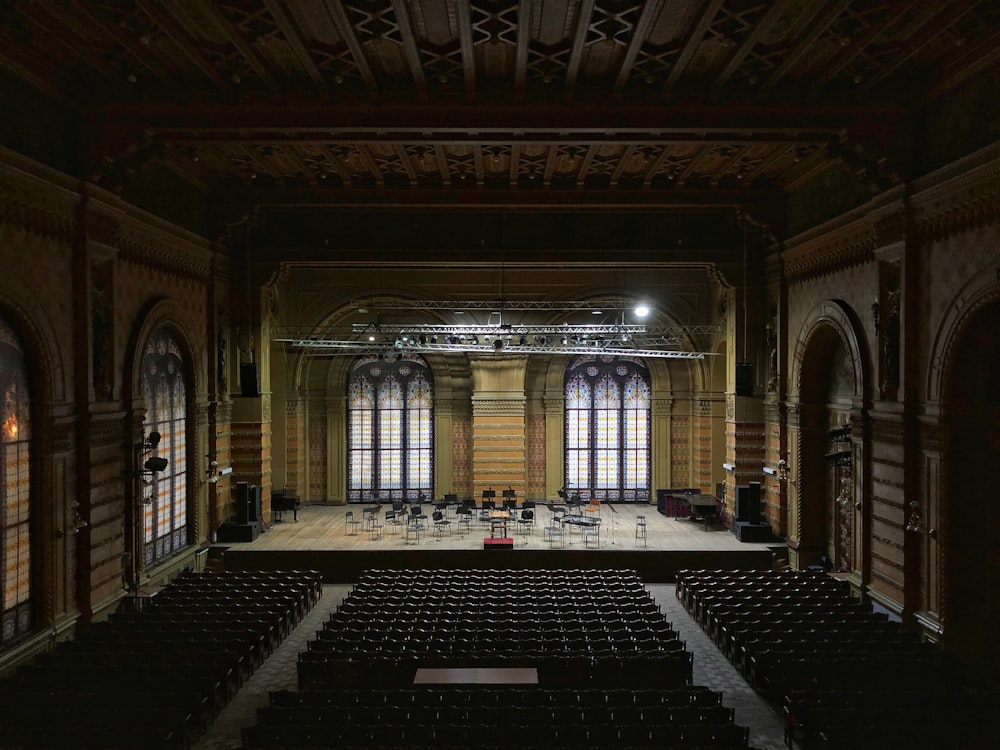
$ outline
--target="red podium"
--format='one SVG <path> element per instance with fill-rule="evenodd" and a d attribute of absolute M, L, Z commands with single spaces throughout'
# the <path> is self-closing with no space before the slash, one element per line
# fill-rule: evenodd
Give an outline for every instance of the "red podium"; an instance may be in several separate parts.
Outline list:
<path fill-rule="evenodd" d="M 513 538 L 484 538 L 483 543 L 484 550 L 512 550 L 514 545 Z"/>

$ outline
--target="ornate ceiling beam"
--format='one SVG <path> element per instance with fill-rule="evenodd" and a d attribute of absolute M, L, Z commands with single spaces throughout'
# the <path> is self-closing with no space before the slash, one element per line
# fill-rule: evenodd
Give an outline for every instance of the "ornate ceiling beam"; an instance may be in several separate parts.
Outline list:
<path fill-rule="evenodd" d="M 595 145 L 591 145 L 587 148 L 587 152 L 577 173 L 576 180 L 576 185 L 578 189 L 583 188 L 588 173 L 598 147 Z"/>
<path fill-rule="evenodd" d="M 637 57 L 647 37 L 653 20 L 657 17 L 663 0 L 645 0 L 640 16 L 637 21 L 613 86 L 613 97 L 620 97 L 629 79 Z"/>
<path fill-rule="evenodd" d="M 942 79 L 928 94 L 929 98 L 933 99 L 995 65 L 1000 57 L 1000 30 L 996 30 L 989 34 L 977 44 L 967 45 L 967 49 L 963 49 L 960 54 L 956 53 L 952 60 L 942 68 Z"/>
<path fill-rule="evenodd" d="M 800 0 L 778 0 L 772 3 L 750 32 L 731 56 L 717 76 L 711 88 L 711 93 L 716 94 L 729 80 L 743 62 L 765 32 L 769 31 L 773 25 L 778 20 L 793 6 L 800 3 Z"/>
<path fill-rule="evenodd" d="M 266 191 L 255 188 L 245 193 L 232 196 L 249 202 L 262 209 L 267 208 L 279 211 L 307 212 L 312 209 L 373 210 L 431 209 L 468 210 L 494 209 L 500 207 L 531 211 L 615 211 L 641 210 L 645 212 L 726 212 L 740 205 L 763 215 L 771 215 L 775 206 L 783 205 L 784 194 L 776 190 L 685 189 L 673 188 L 652 190 L 592 189 L 507 190 L 503 189 L 477 190 L 421 190 L 399 189 L 305 190 L 286 186 L 280 191 Z"/>
<path fill-rule="evenodd" d="M 138 6 L 178 47 L 181 51 L 199 70 L 221 90 L 226 93 L 232 93 L 232 85 L 202 53 L 199 49 L 191 44 L 191 36 L 181 23 L 172 15 L 161 10 L 161 6 L 150 0 L 136 0 Z"/>
<path fill-rule="evenodd" d="M 458 27 L 463 68 L 466 102 L 476 102 L 476 70 L 474 46 L 472 36 L 472 25 L 470 4 L 463 0 L 453 3 L 456 14 L 456 22 Z"/>
<path fill-rule="evenodd" d="M 375 180 L 379 189 L 384 188 L 384 176 L 378 166 L 376 161 L 373 156 L 369 147 L 365 144 L 357 144 L 357 150 L 363 162 Z"/>
<path fill-rule="evenodd" d="M 322 0 L 330 18 L 348 49 L 367 88 L 371 97 L 376 97 L 379 91 L 378 84 L 361 46 L 353 30 L 353 26 L 347 16 L 342 3 L 338 0 Z"/>
<path fill-rule="evenodd" d="M 198 5 L 199 10 L 207 15 L 216 26 L 233 45 L 267 88 L 273 93 L 278 93 L 279 87 L 272 75 L 269 67 L 232 21 L 213 3 L 203 3 Z M 175 4 L 167 4 L 167 8 L 175 8 Z M 176 13 L 176 9 L 171 11 Z"/>
<path fill-rule="evenodd" d="M 341 160 L 328 145 L 320 145 L 320 149 L 327 161 L 332 165 L 334 169 L 340 177 L 345 188 L 353 188 L 353 182 L 350 172 L 346 168 Z"/>
<path fill-rule="evenodd" d="M 476 183 L 478 188 L 483 188 L 485 184 L 485 171 L 483 153 L 483 149 L 481 144 L 475 144 L 473 148 L 475 171 Z"/>
<path fill-rule="evenodd" d="M 435 106 L 432 110 L 422 105 L 291 105 L 278 107 L 268 104 L 243 104 L 237 107 L 218 104 L 185 106 L 168 103 L 112 104 L 98 109 L 110 123 L 137 130 L 153 129 L 173 138 L 185 131 L 196 131 L 208 137 L 212 133 L 246 134 L 257 138 L 262 133 L 294 133 L 295 138 L 318 136 L 350 137 L 364 132 L 416 138 L 425 133 L 454 134 L 455 139 L 486 140 L 501 136 L 529 142 L 539 133 L 572 133 L 613 140 L 634 134 L 655 140 L 680 133 L 701 133 L 708 137 L 720 135 L 728 139 L 743 134 L 782 136 L 793 140 L 842 131 L 891 134 L 905 118 L 905 109 L 887 105 L 781 105 L 740 104 L 651 106 L 642 104 L 618 107 L 582 104 L 569 108 L 553 107 L 549 101 L 534 105 L 513 106 L 484 104 L 471 108 L 464 104 Z"/>
<path fill-rule="evenodd" d="M 821 37 L 850 4 L 850 0 L 838 0 L 827 5 L 826 9 L 819 17 L 808 23 L 809 30 L 800 38 L 796 40 L 796 44 L 788 53 L 763 84 L 760 89 L 762 93 L 768 92 L 791 70 L 807 55 L 815 41 Z M 822 3 L 806 4 L 803 12 L 813 17 L 822 7 Z"/>
<path fill-rule="evenodd" d="M 664 96 L 668 96 L 674 86 L 683 74 L 701 43 L 709 27 L 723 5 L 724 0 L 709 0 L 705 5 L 704 9 L 695 24 L 685 43 L 664 84 L 662 91 Z"/>
<path fill-rule="evenodd" d="M 548 190 L 551 186 L 551 181 L 558 155 L 558 145 L 552 144 L 548 146 L 548 151 L 543 176 L 543 187 Z"/>
<path fill-rule="evenodd" d="M 447 161 L 446 155 L 442 146 L 438 145 L 435 145 L 434 150 L 436 159 L 443 183 L 449 189 L 452 185 L 451 173 Z"/>
<path fill-rule="evenodd" d="M 426 80 L 417 42 L 410 19 L 407 4 L 402 0 L 392 0 L 392 5 L 402 40 L 405 57 L 410 69 L 416 91 L 417 101 L 423 103 L 427 101 L 428 93 Z"/>
<path fill-rule="evenodd" d="M 616 188 L 624 171 L 638 147 L 634 144 L 627 147 L 620 158 L 611 178 L 611 189 Z"/>
<path fill-rule="evenodd" d="M 401 144 L 396 144 L 393 148 L 395 154 L 400 161 L 402 166 L 406 173 L 412 187 L 418 186 L 418 178 L 409 155 L 405 148 Z"/>
<path fill-rule="evenodd" d="M 41 7 L 43 14 L 49 17 L 49 21 L 32 14 L 26 14 L 25 18 L 34 26 L 34 38 L 44 40 L 45 45 L 53 42 L 66 48 L 73 59 L 80 60 L 119 90 L 124 90 L 126 83 L 125 79 L 112 73 L 105 62 L 101 60 L 100 55 L 96 59 L 90 52 L 92 45 L 80 44 L 77 36 L 72 27 L 62 20 L 57 9 L 52 7 L 47 3 L 43 3 Z"/>
<path fill-rule="evenodd" d="M 844 40 L 844 45 L 841 50 L 832 60 L 828 61 L 810 82 L 811 90 L 815 92 L 827 84 L 847 66 L 886 30 L 893 28 L 913 11 L 908 5 L 902 2 L 895 13 L 888 13 L 877 23 L 873 23 L 858 37 Z"/>
<path fill-rule="evenodd" d="M 316 176 L 312 170 L 303 160 L 300 156 L 294 144 L 289 144 L 283 150 L 293 165 L 304 177 L 310 186 L 316 187 L 317 183 Z"/>
<path fill-rule="evenodd" d="M 709 153 L 709 146 L 705 145 L 700 147 L 687 164 L 676 177 L 676 183 L 679 187 L 683 187 L 690 176 L 694 171 L 699 162 Z"/>
<path fill-rule="evenodd" d="M 671 152 L 670 148 L 664 146 L 660 151 L 660 153 L 654 162 L 645 173 L 643 181 L 644 188 L 650 188 L 663 163 Z"/>
<path fill-rule="evenodd" d="M 749 186 L 782 156 L 787 152 L 789 147 L 778 144 L 771 148 L 768 154 L 752 169 L 744 176 L 744 185 Z"/>
<path fill-rule="evenodd" d="M 514 103 L 523 103 L 525 96 L 528 56 L 530 40 L 530 25 L 532 0 L 520 0 L 518 8 L 518 18 L 517 43 L 515 57 Z"/>
<path fill-rule="evenodd" d="M 723 177 L 742 159 L 749 147 L 747 146 L 734 148 L 734 153 L 728 158 L 723 161 L 723 162 L 709 178 L 709 183 L 711 187 L 715 188 Z"/>
<path fill-rule="evenodd" d="M 594 0 L 583 0 L 578 4 L 577 11 L 576 26 L 567 67 L 563 96 L 564 103 L 572 101 L 589 28 L 594 6 Z"/>
<path fill-rule="evenodd" d="M 870 89 L 890 75 L 925 47 L 933 39 L 954 25 L 973 9 L 972 3 L 967 3 L 961 8 L 956 8 L 943 3 L 926 6 L 920 15 L 921 27 L 907 39 L 901 53 L 888 65 L 879 65 L 876 73 L 866 78 L 865 83 L 866 88 Z"/>
<path fill-rule="evenodd" d="M 324 96 L 329 97 L 330 93 L 328 85 L 326 81 L 306 47 L 300 31 L 295 23 L 285 10 L 279 0 L 264 0 L 265 5 L 283 35 L 291 47 L 303 68 Z"/>
<path fill-rule="evenodd" d="M 517 188 L 518 182 L 518 174 L 520 154 L 520 144 L 514 144 L 511 149 L 509 175 L 509 179 L 510 187 L 512 190 Z"/>

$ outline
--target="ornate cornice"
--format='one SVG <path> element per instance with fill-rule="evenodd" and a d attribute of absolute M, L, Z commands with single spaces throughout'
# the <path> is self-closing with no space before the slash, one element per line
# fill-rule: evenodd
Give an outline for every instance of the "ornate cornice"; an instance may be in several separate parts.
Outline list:
<path fill-rule="evenodd" d="M 525 411 L 525 402 L 523 396 L 518 398 L 508 399 L 493 398 L 485 399 L 475 399 L 472 401 L 473 413 L 476 417 L 485 416 L 501 415 L 516 416 L 523 416 Z"/>
<path fill-rule="evenodd" d="M 916 235 L 922 240 L 935 240 L 994 223 L 1000 218 L 1000 149 L 994 147 L 970 156 L 917 182 L 911 201 L 914 210 Z M 922 189 L 924 182 L 928 186 Z"/>
<path fill-rule="evenodd" d="M 45 168 L 33 163 L 14 164 L 10 161 L 17 155 L 0 148 L 0 225 L 9 225 L 31 234 L 54 239 L 68 244 L 73 241 L 75 220 L 74 211 L 80 200 L 79 193 L 70 188 L 65 177 L 56 173 L 49 175 L 35 174 Z"/>
<path fill-rule="evenodd" d="M 874 251 L 878 245 L 877 236 L 870 218 L 865 216 L 831 229 L 821 235 L 797 241 L 795 237 L 787 243 L 783 255 L 785 276 L 789 283 L 796 283 L 842 271 L 849 268 L 871 262 L 874 258 Z"/>
<path fill-rule="evenodd" d="M 873 441 L 897 445 L 902 445 L 904 437 L 904 429 L 901 421 L 894 420 L 890 421 L 881 419 L 873 418 L 871 422 L 871 436 Z"/>

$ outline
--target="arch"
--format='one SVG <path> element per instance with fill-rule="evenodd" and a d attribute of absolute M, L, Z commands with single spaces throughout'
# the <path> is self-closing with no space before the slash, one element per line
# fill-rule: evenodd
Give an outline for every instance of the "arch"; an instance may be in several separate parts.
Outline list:
<path fill-rule="evenodd" d="M 143 464 L 146 459 L 161 452 L 171 451 L 165 478 L 155 477 L 133 483 L 126 508 L 127 547 L 138 570 L 158 564 L 180 553 L 197 539 L 198 506 L 201 496 L 196 469 L 199 454 L 196 415 L 197 386 L 205 380 L 191 342 L 189 322 L 180 305 L 170 299 L 160 298 L 150 302 L 140 314 L 128 340 L 124 381 L 127 415 L 128 454 L 134 463 L 130 467 L 133 476 L 143 480 Z M 151 451 L 138 448 L 144 442 L 150 405 L 146 401 L 143 390 L 144 364 L 147 360 L 147 348 L 155 335 L 166 330 L 172 338 L 171 352 L 181 364 L 178 382 L 183 385 L 183 441 L 178 434 Z M 157 491 L 158 481 L 170 498 L 170 522 L 169 531 L 149 509 L 153 502 L 148 493 Z M 178 471 L 172 471 L 181 460 L 184 466 Z M 183 504 L 177 501 L 178 492 L 183 492 Z M 156 529 L 152 528 L 153 519 L 157 519 Z M 161 496 L 155 505 L 160 510 Z"/>
<path fill-rule="evenodd" d="M 854 495 L 857 491 L 855 464 L 857 456 L 852 446 L 850 462 L 836 466 L 832 475 L 825 455 L 829 452 L 827 434 L 831 427 L 846 425 L 857 405 L 867 403 L 871 386 L 870 365 L 859 320 L 850 307 L 841 300 L 825 300 L 813 308 L 803 321 L 794 345 L 791 373 L 790 405 L 797 418 L 790 435 L 794 453 L 792 464 L 798 468 L 790 523 L 800 565 L 818 562 L 826 554 L 837 567 L 853 569 L 856 564 L 854 545 Z M 844 501 L 835 504 L 834 497 Z"/>
<path fill-rule="evenodd" d="M 939 401 L 943 440 L 941 446 L 939 480 L 925 488 L 928 518 L 937 518 L 940 535 L 940 601 L 929 603 L 941 613 L 946 648 L 970 659 L 994 658 L 996 654 L 995 629 L 1000 623 L 1000 572 L 994 562 L 1000 553 L 1000 512 L 995 501 L 1000 485 L 993 471 L 985 470 L 1000 448 L 1000 346 L 995 333 L 1000 325 L 1000 283 L 995 274 L 976 274 L 953 299 L 938 329 L 926 382 L 928 401 Z"/>
<path fill-rule="evenodd" d="M 592 495 L 604 500 L 627 500 L 648 499 L 651 480 L 652 397 L 649 370 L 638 358 L 581 355 L 574 358 L 565 369 L 564 382 L 565 413 L 564 417 L 565 487 L 589 490 Z"/>
<path fill-rule="evenodd" d="M 433 456 L 433 374 L 423 358 L 417 355 L 392 351 L 353 359 L 347 386 L 347 434 L 348 470 L 347 479 L 348 501 L 364 501 L 372 498 L 411 499 L 434 496 Z"/>
<path fill-rule="evenodd" d="M 37 627 L 37 568 L 40 557 L 36 550 L 41 539 L 32 506 L 33 494 L 40 454 L 37 440 L 31 431 L 37 414 L 32 399 L 32 366 L 25 345 L 13 327 L 0 314 L 0 532 L 4 551 L 0 558 L 0 647 L 8 646 L 25 636 Z"/>

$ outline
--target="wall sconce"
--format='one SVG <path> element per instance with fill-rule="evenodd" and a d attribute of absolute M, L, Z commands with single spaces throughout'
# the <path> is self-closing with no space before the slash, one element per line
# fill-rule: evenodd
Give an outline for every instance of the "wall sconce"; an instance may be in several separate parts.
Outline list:
<path fill-rule="evenodd" d="M 923 532 L 922 518 L 919 512 L 919 503 L 916 501 L 912 501 L 908 504 L 910 510 L 909 515 L 909 519 L 905 526 L 905 530 L 911 532 Z"/>
<path fill-rule="evenodd" d="M 69 507 L 73 512 L 74 516 L 72 524 L 66 528 L 57 528 L 55 537 L 60 538 L 68 534 L 76 534 L 89 525 L 87 521 L 79 512 L 79 504 L 75 502 Z"/>
<path fill-rule="evenodd" d="M 218 476 L 216 475 L 216 471 L 218 464 L 213 455 L 210 454 L 206 457 L 210 459 L 206 471 L 207 483 L 213 484 L 218 482 Z"/>
<path fill-rule="evenodd" d="M 777 473 L 779 481 L 787 482 L 789 480 L 790 472 L 787 461 L 783 458 L 778 461 Z"/>

